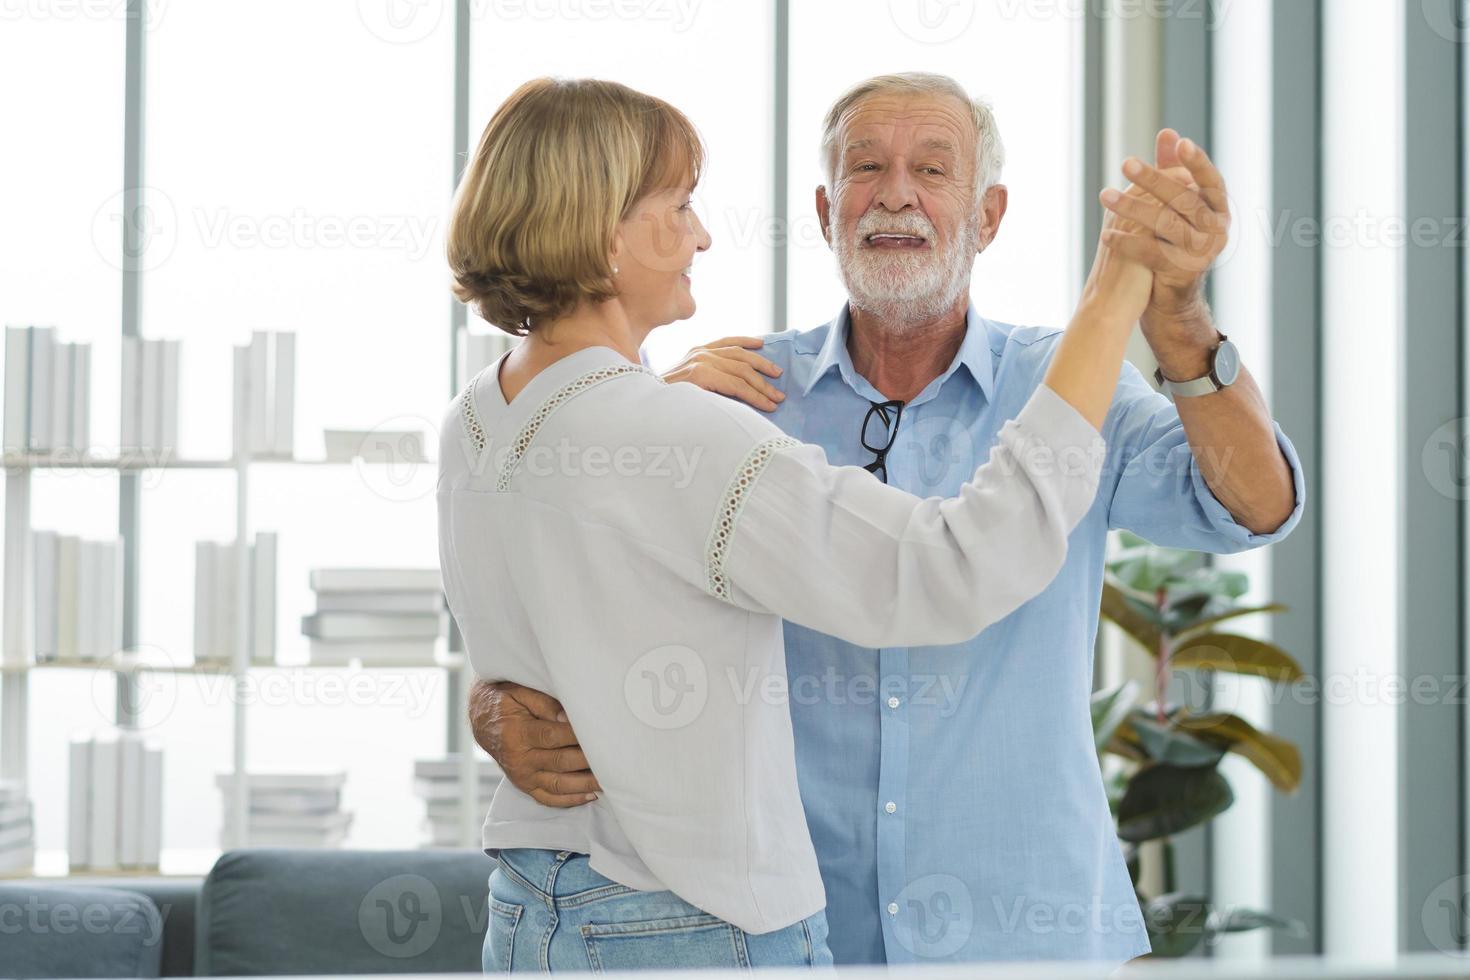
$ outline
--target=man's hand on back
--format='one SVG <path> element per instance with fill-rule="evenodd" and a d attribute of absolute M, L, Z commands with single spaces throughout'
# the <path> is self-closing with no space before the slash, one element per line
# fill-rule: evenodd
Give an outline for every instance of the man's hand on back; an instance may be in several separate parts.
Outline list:
<path fill-rule="evenodd" d="M 546 694 L 508 682 L 475 681 L 469 696 L 469 720 L 475 740 L 498 764 L 513 785 L 545 806 L 570 807 L 588 803 L 601 790 L 559 702 Z"/>

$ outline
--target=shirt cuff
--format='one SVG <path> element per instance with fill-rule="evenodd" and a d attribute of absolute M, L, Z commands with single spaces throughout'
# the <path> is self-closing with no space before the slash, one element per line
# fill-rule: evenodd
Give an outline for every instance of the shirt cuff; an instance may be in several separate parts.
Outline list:
<path fill-rule="evenodd" d="M 1191 453 L 1191 476 L 1199 505 L 1216 531 L 1244 549 L 1270 544 L 1287 536 L 1299 521 L 1303 512 L 1306 496 L 1304 475 L 1298 453 L 1279 425 L 1273 420 L 1273 428 L 1277 442 L 1291 469 L 1295 499 L 1294 510 L 1276 530 L 1268 533 L 1253 533 L 1238 522 L 1212 491 Z"/>

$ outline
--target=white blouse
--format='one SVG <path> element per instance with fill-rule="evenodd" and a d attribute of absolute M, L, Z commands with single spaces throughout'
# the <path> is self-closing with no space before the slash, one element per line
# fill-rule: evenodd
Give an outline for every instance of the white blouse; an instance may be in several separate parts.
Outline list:
<path fill-rule="evenodd" d="M 545 368 L 507 405 L 497 379 L 502 358 L 480 372 L 448 408 L 442 425 L 437 491 L 441 569 L 447 597 L 477 676 L 539 688 L 560 700 L 604 792 L 597 801 L 574 808 L 544 807 L 503 780 L 482 827 L 485 848 L 535 847 L 586 853 L 597 872 L 636 889 L 666 890 L 752 934 L 788 926 L 824 907 L 824 894 L 798 791 L 786 690 L 782 618 L 867 647 L 950 644 L 969 639 L 1044 589 L 1064 563 L 1068 536 L 1093 503 L 1104 455 L 1103 437 L 1076 410 L 1044 384 L 1002 429 L 990 458 L 955 499 L 921 499 L 883 483 L 860 467 L 830 465 L 820 447 L 797 442 L 754 409 L 686 383 L 669 384 L 608 347 L 590 347 Z"/>

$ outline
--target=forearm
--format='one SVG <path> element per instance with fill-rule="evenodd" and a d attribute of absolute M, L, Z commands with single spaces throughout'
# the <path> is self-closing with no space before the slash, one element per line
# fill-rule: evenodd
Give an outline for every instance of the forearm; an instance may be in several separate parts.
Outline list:
<path fill-rule="evenodd" d="M 1206 395 L 1177 397 L 1175 403 L 1195 460 L 1212 492 L 1238 523 L 1257 534 L 1274 532 L 1290 516 L 1296 503 L 1290 465 L 1279 446 L 1266 399 L 1249 371 L 1243 365 L 1236 381 L 1225 389 Z M 1201 377 L 1209 371 L 1210 353 L 1219 336 L 1207 307 L 1173 317 L 1155 316 L 1153 310 L 1145 315 L 1143 326 L 1165 377 L 1181 381 Z"/>

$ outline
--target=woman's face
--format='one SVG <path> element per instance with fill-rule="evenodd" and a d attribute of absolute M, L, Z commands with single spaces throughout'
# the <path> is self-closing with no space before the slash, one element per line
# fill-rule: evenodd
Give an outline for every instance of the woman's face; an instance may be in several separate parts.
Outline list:
<path fill-rule="evenodd" d="M 695 312 L 690 275 L 694 254 L 708 250 L 711 243 L 710 236 L 694 211 L 691 201 L 692 188 L 677 188 L 653 192 L 640 199 L 619 226 L 613 254 L 613 263 L 619 270 L 614 276 L 619 292 L 619 299 L 631 321 L 652 327 L 687 318 Z"/>

